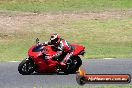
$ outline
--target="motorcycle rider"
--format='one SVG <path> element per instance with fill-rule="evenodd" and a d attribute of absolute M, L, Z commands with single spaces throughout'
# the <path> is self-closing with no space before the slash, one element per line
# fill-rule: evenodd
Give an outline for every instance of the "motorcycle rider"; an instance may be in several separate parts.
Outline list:
<path fill-rule="evenodd" d="M 55 33 L 51 34 L 51 36 L 50 41 L 44 42 L 43 45 L 54 45 L 54 46 L 57 50 L 57 54 L 52 56 L 53 61 L 54 60 L 58 60 L 57 59 L 59 60 L 62 55 L 65 55 L 63 60 L 62 60 L 60 64 L 63 66 L 66 66 L 68 60 L 70 60 L 70 59 L 73 54 L 73 50 L 71 45 L 69 44 L 71 43 L 69 43 L 65 40 L 60 37 L 57 33 Z"/>

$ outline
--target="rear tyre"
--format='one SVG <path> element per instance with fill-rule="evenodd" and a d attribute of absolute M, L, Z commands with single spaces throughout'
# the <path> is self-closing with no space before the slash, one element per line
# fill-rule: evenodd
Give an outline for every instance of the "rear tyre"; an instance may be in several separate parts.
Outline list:
<path fill-rule="evenodd" d="M 71 63 L 67 65 L 67 70 L 64 71 L 64 73 L 69 73 L 67 74 L 72 73 L 76 73 L 76 72 L 82 64 L 82 61 L 80 57 L 78 56 L 71 58 L 72 62 Z"/>
<path fill-rule="evenodd" d="M 79 70 L 79 68 L 82 64 L 82 61 L 80 57 L 78 56 L 76 56 L 76 58 L 75 56 L 73 60 L 74 64 L 73 71 L 75 72 Z"/>
<path fill-rule="evenodd" d="M 33 62 L 34 61 L 32 61 L 25 59 L 19 64 L 18 69 L 19 73 L 23 75 L 29 75 L 35 71 L 35 66 Z"/>

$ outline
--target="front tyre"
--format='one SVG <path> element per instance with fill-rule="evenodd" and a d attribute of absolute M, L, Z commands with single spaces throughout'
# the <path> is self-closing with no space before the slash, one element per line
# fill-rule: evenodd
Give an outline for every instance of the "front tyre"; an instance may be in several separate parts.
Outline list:
<path fill-rule="evenodd" d="M 34 72 L 35 68 L 35 66 L 33 62 L 33 61 L 26 59 L 25 59 L 19 64 L 18 69 L 19 73 L 23 75 L 28 75 Z"/>

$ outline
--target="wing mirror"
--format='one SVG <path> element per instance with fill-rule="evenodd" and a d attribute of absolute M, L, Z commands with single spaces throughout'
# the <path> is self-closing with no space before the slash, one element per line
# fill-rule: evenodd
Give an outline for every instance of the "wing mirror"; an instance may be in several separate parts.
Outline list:
<path fill-rule="evenodd" d="M 36 39 L 36 44 L 39 44 L 39 38 Z"/>

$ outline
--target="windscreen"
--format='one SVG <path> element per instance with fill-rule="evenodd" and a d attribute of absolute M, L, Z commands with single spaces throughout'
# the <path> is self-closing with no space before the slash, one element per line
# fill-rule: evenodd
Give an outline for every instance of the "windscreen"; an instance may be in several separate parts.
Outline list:
<path fill-rule="evenodd" d="M 39 46 L 34 47 L 32 51 L 35 52 L 39 52 L 45 49 L 43 47 L 42 45 L 37 45 Z"/>

